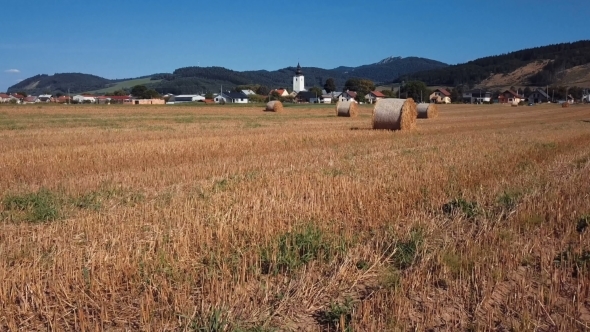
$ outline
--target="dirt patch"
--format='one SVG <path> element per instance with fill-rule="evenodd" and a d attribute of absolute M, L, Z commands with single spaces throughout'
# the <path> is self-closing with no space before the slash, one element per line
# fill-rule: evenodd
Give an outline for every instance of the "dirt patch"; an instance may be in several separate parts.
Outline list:
<path fill-rule="evenodd" d="M 521 67 L 510 73 L 506 74 L 496 74 L 482 81 L 477 87 L 480 88 L 493 88 L 508 87 L 516 85 L 528 85 L 528 78 L 542 70 L 544 66 L 548 64 L 550 60 L 538 60 L 540 61 L 533 62 Z"/>

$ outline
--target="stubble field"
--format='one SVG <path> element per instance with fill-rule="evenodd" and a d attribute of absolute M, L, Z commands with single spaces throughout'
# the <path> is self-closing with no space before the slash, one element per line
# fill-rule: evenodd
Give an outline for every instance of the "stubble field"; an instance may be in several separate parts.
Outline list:
<path fill-rule="evenodd" d="M 16 106 L 0 106 L 0 331 L 349 331 L 446 330 L 581 331 L 590 330 L 590 107 L 466 105 L 442 105 L 438 119 L 418 120 L 418 130 L 410 133 L 371 130 L 371 107 L 361 107 L 359 118 L 336 118 L 335 107 L 288 107 L 280 114 L 262 112 L 262 107 L 76 106 Z"/>

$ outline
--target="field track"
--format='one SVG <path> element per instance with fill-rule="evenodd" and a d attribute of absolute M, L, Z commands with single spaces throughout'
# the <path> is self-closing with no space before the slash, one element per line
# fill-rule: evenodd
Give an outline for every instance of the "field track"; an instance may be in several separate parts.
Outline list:
<path fill-rule="evenodd" d="M 335 107 L 290 106 L 281 113 L 263 112 L 263 106 L 106 106 L 0 105 L 0 331 L 346 331 L 447 330 L 590 331 L 590 106 L 577 105 L 567 108 L 551 105 L 512 107 L 496 105 L 440 105 L 438 119 L 418 119 L 416 132 L 371 131 L 371 107 L 362 105 L 357 118 L 338 118 Z"/>

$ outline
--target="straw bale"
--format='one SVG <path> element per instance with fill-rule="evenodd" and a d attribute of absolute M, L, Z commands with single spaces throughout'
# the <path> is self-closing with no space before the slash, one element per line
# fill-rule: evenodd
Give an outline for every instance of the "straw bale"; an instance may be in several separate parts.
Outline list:
<path fill-rule="evenodd" d="M 282 112 L 283 110 L 283 106 L 281 102 L 276 100 L 274 101 L 270 101 L 266 104 L 266 108 L 265 111 L 270 112 Z"/>
<path fill-rule="evenodd" d="M 436 104 L 432 103 L 421 103 L 417 105 L 417 117 L 425 119 L 430 118 L 436 118 L 438 115 L 438 107 Z"/>
<path fill-rule="evenodd" d="M 409 98 L 408 99 L 386 98 L 377 101 L 373 111 L 373 129 L 404 130 L 413 130 L 416 126 L 417 113 L 416 104 L 413 99 Z"/>
<path fill-rule="evenodd" d="M 569 103 L 568 102 L 564 102 L 563 104 L 562 102 L 562 108 L 565 108 L 569 107 Z"/>
<path fill-rule="evenodd" d="M 337 116 L 342 117 L 357 117 L 358 113 L 357 104 L 355 101 L 339 101 L 336 106 L 337 114 Z"/>

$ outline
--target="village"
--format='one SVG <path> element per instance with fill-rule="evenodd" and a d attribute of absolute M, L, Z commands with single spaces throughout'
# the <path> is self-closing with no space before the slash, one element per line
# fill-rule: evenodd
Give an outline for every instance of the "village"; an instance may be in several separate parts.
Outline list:
<path fill-rule="evenodd" d="M 293 85 L 290 91 L 283 87 L 272 89 L 267 96 L 260 95 L 250 89 L 227 91 L 220 87 L 220 93 L 171 95 L 166 93 L 158 98 L 143 98 L 130 93 L 126 95 L 95 95 L 87 93 L 77 94 L 72 96 L 60 94 L 44 94 L 37 96 L 28 96 L 23 93 L 0 93 L 0 103 L 26 104 L 47 103 L 72 104 L 113 104 L 136 105 L 168 105 L 198 102 L 208 104 L 243 104 L 279 100 L 283 102 L 294 103 L 327 104 L 349 101 L 372 104 L 381 99 L 396 97 L 403 97 L 399 89 L 396 93 L 391 89 L 374 90 L 360 95 L 355 90 L 337 91 L 318 90 L 318 88 L 307 90 L 305 86 L 305 77 L 298 63 L 293 80 Z M 453 101 L 450 89 L 441 87 L 434 87 L 427 99 L 415 101 L 442 104 L 460 103 L 467 104 L 502 104 L 521 105 L 526 104 L 530 106 L 541 103 L 566 103 L 570 104 L 590 102 L 590 92 L 586 89 L 581 98 L 576 100 L 571 94 L 567 94 L 567 98 L 555 100 L 555 95 L 551 95 L 548 88 L 512 88 L 495 91 L 479 88 L 464 91 Z"/>

